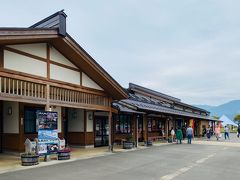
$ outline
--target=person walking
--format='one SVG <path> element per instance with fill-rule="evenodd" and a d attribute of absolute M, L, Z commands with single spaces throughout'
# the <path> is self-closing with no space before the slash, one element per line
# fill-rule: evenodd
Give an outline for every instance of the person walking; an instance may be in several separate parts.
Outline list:
<path fill-rule="evenodd" d="M 182 144 L 182 141 L 183 135 L 182 131 L 180 127 L 178 127 L 176 133 L 176 141 L 177 145 L 178 143 Z"/>
<path fill-rule="evenodd" d="M 207 140 L 210 140 L 211 136 L 211 127 L 209 125 L 206 129 L 206 132 Z"/>
<path fill-rule="evenodd" d="M 240 125 L 238 125 L 237 134 L 238 139 L 240 135 Z"/>
<path fill-rule="evenodd" d="M 186 127 L 184 125 L 182 128 L 183 140 L 186 138 Z"/>
<path fill-rule="evenodd" d="M 171 136 L 172 144 L 174 139 L 175 133 L 175 132 L 172 126 L 171 131 Z"/>
<path fill-rule="evenodd" d="M 224 129 L 224 136 L 226 141 L 226 136 L 228 139 L 229 140 L 230 140 L 229 135 L 229 130 L 228 126 L 225 126 Z"/>
<path fill-rule="evenodd" d="M 215 129 L 215 134 L 217 141 L 218 141 L 221 135 L 219 134 L 221 134 L 220 130 L 221 132 L 220 127 L 218 124 Z"/>
<path fill-rule="evenodd" d="M 193 130 L 191 126 L 189 126 L 186 131 L 188 142 L 188 144 L 192 144 L 191 143 L 193 136 Z"/>

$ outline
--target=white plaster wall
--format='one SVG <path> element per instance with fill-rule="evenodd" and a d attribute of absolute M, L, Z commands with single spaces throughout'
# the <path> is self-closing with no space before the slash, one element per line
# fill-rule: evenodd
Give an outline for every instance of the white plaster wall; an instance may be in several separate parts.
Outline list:
<path fill-rule="evenodd" d="M 19 133 L 19 104 L 18 102 L 14 102 L 4 101 L 3 104 L 3 132 L 6 133 Z M 8 109 L 11 108 L 12 108 L 12 115 L 8 114 Z"/>
<path fill-rule="evenodd" d="M 104 90 L 90 78 L 84 73 L 82 73 L 82 86 L 83 86 L 95 89 L 102 90 Z"/>
<path fill-rule="evenodd" d="M 66 58 L 58 51 L 53 47 L 51 47 L 50 52 L 50 59 L 53 61 L 66 65 L 71 67 L 78 68 Z"/>
<path fill-rule="evenodd" d="M 34 55 L 44 58 L 47 58 L 46 43 L 39 43 L 35 44 L 28 44 L 14 45 L 10 45 L 6 47 L 10 47 L 24 52 Z"/>
<path fill-rule="evenodd" d="M 68 111 L 68 131 L 71 132 L 84 132 L 84 111 L 83 109 L 69 108 Z"/>
<path fill-rule="evenodd" d="M 65 68 L 52 64 L 50 64 L 50 78 L 53 79 L 62 81 L 74 84 L 80 85 L 80 72 L 75 71 Z"/>
<path fill-rule="evenodd" d="M 47 63 L 45 62 L 34 59 L 18 54 L 5 50 L 4 51 L 4 68 L 17 71 L 26 73 L 39 76 L 46 77 L 47 77 Z"/>
<path fill-rule="evenodd" d="M 93 112 L 92 111 L 88 111 L 86 115 L 87 117 L 87 132 L 93 132 Z"/>
<path fill-rule="evenodd" d="M 58 132 L 61 133 L 62 131 L 62 114 L 61 107 L 57 106 L 59 107 L 56 107 L 52 108 L 53 113 L 54 112 L 57 112 L 58 114 Z"/>

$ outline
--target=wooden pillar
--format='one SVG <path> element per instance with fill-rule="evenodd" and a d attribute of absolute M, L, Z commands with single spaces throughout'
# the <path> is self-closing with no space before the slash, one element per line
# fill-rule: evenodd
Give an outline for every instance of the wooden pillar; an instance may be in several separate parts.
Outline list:
<path fill-rule="evenodd" d="M 112 152 L 113 151 L 112 138 L 112 112 L 110 109 L 108 117 L 109 131 L 109 142 L 108 140 L 109 144 L 109 151 Z"/>
<path fill-rule="evenodd" d="M 147 143 L 148 139 L 148 128 L 147 119 L 147 115 L 143 115 L 143 120 L 144 134 L 144 141 L 146 141 Z"/>
<path fill-rule="evenodd" d="M 133 114 L 132 117 L 131 121 L 132 125 L 132 128 L 133 138 L 136 143 L 136 147 L 137 145 L 138 136 L 137 133 L 138 135 L 137 131 L 138 133 L 137 128 L 137 121 L 136 123 L 137 119 L 137 115 L 135 114 Z"/>
<path fill-rule="evenodd" d="M 138 125 L 139 115 L 136 115 L 136 125 L 135 123 L 136 127 L 135 125 L 136 129 L 135 127 L 136 131 L 136 147 L 138 147 L 138 141 L 139 137 L 137 136 L 139 135 L 138 130 Z"/>
<path fill-rule="evenodd" d="M 87 144 L 87 113 L 85 109 L 84 111 L 84 146 L 88 145 Z"/>
<path fill-rule="evenodd" d="M 23 149 L 24 151 L 24 140 L 25 142 L 24 135 L 24 105 L 21 103 L 19 103 L 19 149 L 17 149 L 21 152 Z"/>
<path fill-rule="evenodd" d="M 48 83 L 46 86 L 46 103 L 45 110 L 48 111 L 49 111 L 50 105 L 50 86 Z"/>
<path fill-rule="evenodd" d="M 169 120 L 170 119 L 166 118 L 165 123 L 165 128 L 166 140 L 168 138 L 169 132 Z"/>

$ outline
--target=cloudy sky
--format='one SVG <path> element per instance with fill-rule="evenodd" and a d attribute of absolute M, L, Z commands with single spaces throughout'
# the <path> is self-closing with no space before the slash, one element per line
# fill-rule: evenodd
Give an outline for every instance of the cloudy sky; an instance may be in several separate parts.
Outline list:
<path fill-rule="evenodd" d="M 43 0 L 39 1 L 25 0 L 9 0 L 1 2 L 0 21 L 0 27 L 27 27 L 63 8 L 68 16 L 67 21 L 67 31 L 106 71 L 124 87 L 128 87 L 129 82 L 135 83 L 179 98 L 184 102 L 192 104 L 200 104 L 217 105 L 235 99 L 240 99 L 240 85 L 239 81 L 240 77 L 240 13 L 239 9 L 240 5 L 240 0 L 153 0 L 149 1 L 143 0 L 56 0 Z"/>

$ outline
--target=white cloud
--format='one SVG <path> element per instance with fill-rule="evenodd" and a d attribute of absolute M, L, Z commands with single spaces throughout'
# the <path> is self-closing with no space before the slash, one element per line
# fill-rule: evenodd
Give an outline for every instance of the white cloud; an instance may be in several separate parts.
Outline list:
<path fill-rule="evenodd" d="M 162 0 L 144 1 L 145 0 L 115 1 L 106 0 L 100 1 L 54 0 L 50 1 L 44 0 L 36 2 L 26 0 L 25 3 L 14 1 L 8 1 L 1 4 L 1 19 L 0 26 L 21 26 L 26 27 L 58 10 L 65 9 L 68 15 L 67 24 L 67 30 L 83 47 L 90 54 L 123 86 L 127 87 L 129 82 L 133 82 L 168 94 L 180 98 L 184 101 L 193 104 L 219 104 L 234 99 L 240 99 L 239 91 L 240 87 L 239 81 L 240 77 L 239 69 L 240 65 L 240 33 L 240 13 L 239 8 L 240 2 L 236 0 L 216 0 L 196 1 L 198 0 L 184 1 L 175 0 L 169 1 Z"/>

